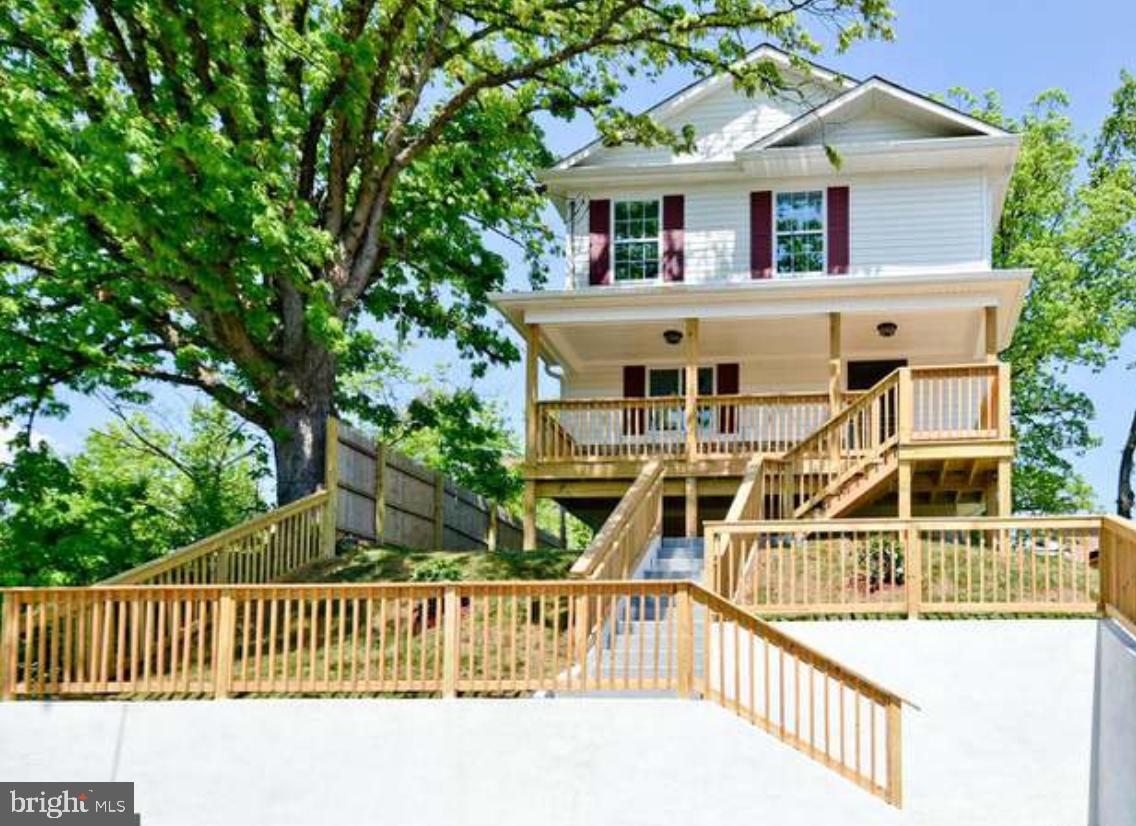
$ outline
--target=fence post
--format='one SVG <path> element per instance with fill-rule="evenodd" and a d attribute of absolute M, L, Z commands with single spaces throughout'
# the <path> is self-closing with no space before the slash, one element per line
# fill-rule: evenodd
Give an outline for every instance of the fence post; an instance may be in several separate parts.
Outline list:
<path fill-rule="evenodd" d="M 486 540 L 486 546 L 489 551 L 496 551 L 498 542 L 499 518 L 498 504 L 494 501 L 489 503 L 488 518 L 488 526 Z"/>
<path fill-rule="evenodd" d="M 1 596 L 0 609 L 0 701 L 10 700 L 17 680 L 16 667 L 18 660 L 18 636 L 19 630 L 17 600 L 15 594 L 9 593 Z"/>
<path fill-rule="evenodd" d="M 905 444 L 910 442 L 913 434 L 915 421 L 914 396 L 911 369 L 906 367 L 899 370 L 898 398 L 898 417 L 899 421 L 898 432 L 898 440 L 900 444 Z"/>
<path fill-rule="evenodd" d="M 329 416 L 326 427 L 325 466 L 325 488 L 328 494 L 325 519 L 322 528 L 322 546 L 323 556 L 329 558 L 334 556 L 338 513 L 337 508 L 338 468 L 338 419 Z"/>
<path fill-rule="evenodd" d="M 215 662 L 214 673 L 214 699 L 222 699 L 228 696 L 231 686 L 233 659 L 235 655 L 234 643 L 235 631 L 235 606 L 231 591 L 227 589 L 222 591 L 219 597 L 217 618 L 218 628 L 216 649 L 214 653 Z"/>
<path fill-rule="evenodd" d="M 907 615 L 909 619 L 918 619 L 920 611 L 922 589 L 923 565 L 921 540 L 918 525 L 913 523 L 909 523 L 905 532 L 907 551 L 905 555 L 905 585 L 907 600 Z"/>
<path fill-rule="evenodd" d="M 1111 600 L 1111 587 L 1112 569 L 1115 559 L 1115 538 L 1108 526 L 1107 520 L 1101 517 L 1098 531 L 1098 545 L 1099 549 L 1098 562 L 1099 583 L 1098 588 L 1097 611 L 1101 616 L 1105 616 L 1107 607 Z"/>
<path fill-rule="evenodd" d="M 694 693 L 694 639 L 693 614 L 690 589 L 683 585 L 676 594 L 678 626 L 677 631 L 678 640 L 677 663 L 677 693 L 680 698 L 689 699 Z"/>
<path fill-rule="evenodd" d="M 455 585 L 447 585 L 444 592 L 443 607 L 442 694 L 443 698 L 455 698 L 457 694 L 456 686 L 459 655 L 459 645 L 458 624 L 460 605 Z"/>
<path fill-rule="evenodd" d="M 590 598 L 586 590 L 576 597 L 575 614 L 575 642 L 576 650 L 579 661 L 580 689 L 586 689 L 588 678 L 587 670 L 588 652 L 588 644 L 590 635 L 589 614 Z"/>
<path fill-rule="evenodd" d="M 886 796 L 887 802 L 898 808 L 902 808 L 903 799 L 902 780 L 902 703 L 897 699 L 893 699 L 888 702 L 886 714 L 887 720 L 886 756 L 887 764 L 887 785 Z"/>
<path fill-rule="evenodd" d="M 374 530 L 376 543 L 382 545 L 384 541 L 385 529 L 386 447 L 383 442 L 376 442 L 375 481 L 375 513 Z"/>
<path fill-rule="evenodd" d="M 444 512 L 445 478 L 443 473 L 437 470 L 435 477 L 432 518 L 433 522 L 433 545 L 435 550 L 442 550 L 444 543 Z"/>

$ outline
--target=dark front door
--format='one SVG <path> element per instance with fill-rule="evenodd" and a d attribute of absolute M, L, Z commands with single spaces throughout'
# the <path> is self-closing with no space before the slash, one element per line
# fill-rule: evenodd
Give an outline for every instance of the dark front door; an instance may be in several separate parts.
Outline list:
<path fill-rule="evenodd" d="M 898 368 L 907 366 L 907 359 L 899 359 L 895 360 L 879 360 L 849 361 L 847 365 L 848 378 L 847 387 L 848 391 L 857 391 L 868 390 Z"/>

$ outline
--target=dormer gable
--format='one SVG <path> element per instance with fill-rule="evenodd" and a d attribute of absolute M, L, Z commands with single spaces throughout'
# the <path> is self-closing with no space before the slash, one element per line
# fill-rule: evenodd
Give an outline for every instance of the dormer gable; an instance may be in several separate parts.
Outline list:
<path fill-rule="evenodd" d="M 761 136 L 743 150 L 747 153 L 763 149 L 929 139 L 1007 136 L 1007 132 L 922 95 L 917 94 L 879 77 L 872 78 Z"/>

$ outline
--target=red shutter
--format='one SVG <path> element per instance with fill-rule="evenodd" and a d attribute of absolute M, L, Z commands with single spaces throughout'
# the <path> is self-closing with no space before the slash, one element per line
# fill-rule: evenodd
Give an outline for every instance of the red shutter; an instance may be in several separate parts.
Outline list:
<path fill-rule="evenodd" d="M 623 397 L 628 398 L 644 398 L 646 394 L 646 368 L 642 366 L 624 366 L 623 371 Z M 640 435 L 645 432 L 645 410 L 641 408 L 634 411 L 624 410 L 622 420 L 623 434 Z"/>
<path fill-rule="evenodd" d="M 611 283 L 610 253 L 610 221 L 611 201 L 606 199 L 591 200 L 589 206 L 589 285 L 603 285 Z"/>
<path fill-rule="evenodd" d="M 773 239 L 772 196 L 771 191 L 750 192 L 750 270 L 751 278 L 756 279 L 771 278 L 773 273 Z"/>
<path fill-rule="evenodd" d="M 722 395 L 738 395 L 740 386 L 740 369 L 738 363 L 725 363 L 717 365 L 717 394 Z M 719 431 L 723 433 L 737 433 L 737 410 L 735 406 L 722 404 L 719 408 Z"/>
<path fill-rule="evenodd" d="M 827 268 L 828 274 L 846 274 L 849 269 L 849 189 L 846 185 L 839 187 L 829 187 L 827 191 Z"/>
<path fill-rule="evenodd" d="M 663 246 L 662 268 L 663 282 L 680 282 L 684 280 L 684 195 L 668 195 L 663 197 L 662 210 Z"/>

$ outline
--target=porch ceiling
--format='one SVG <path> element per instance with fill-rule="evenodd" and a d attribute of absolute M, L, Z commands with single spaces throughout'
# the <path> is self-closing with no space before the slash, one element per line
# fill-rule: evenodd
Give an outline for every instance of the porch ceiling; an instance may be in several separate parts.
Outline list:
<path fill-rule="evenodd" d="M 847 359 L 881 359 L 903 357 L 914 359 L 968 362 L 982 356 L 983 326 L 981 309 L 903 310 L 842 315 L 842 354 Z M 706 319 L 699 324 L 699 360 L 705 362 L 746 360 L 756 358 L 768 360 L 823 360 L 828 358 L 828 315 L 816 312 L 806 316 Z M 682 322 L 666 321 L 578 324 L 554 324 L 542 326 L 542 337 L 568 370 L 630 363 L 659 364 L 681 362 L 685 352 L 684 344 L 668 345 L 662 334 L 669 329 L 683 330 Z M 899 326 L 893 338 L 881 338 L 875 326 L 888 320 Z"/>
<path fill-rule="evenodd" d="M 968 361 L 983 351 L 983 307 L 998 306 L 998 348 L 1009 345 L 1030 279 L 1030 271 L 1016 270 L 920 275 L 823 277 L 783 280 L 579 288 L 574 290 L 492 294 L 491 300 L 520 333 L 528 323 L 542 326 L 542 357 L 574 371 L 584 365 L 654 360 L 672 362 L 681 357 L 683 348 L 664 344 L 661 334 L 668 329 L 681 329 L 685 317 L 701 320 L 700 352 L 704 358 L 827 356 L 827 313 L 839 312 L 844 319 L 843 350 L 845 357 L 861 358 L 905 356 Z M 883 320 L 900 325 L 896 337 L 880 339 L 874 327 Z"/>

